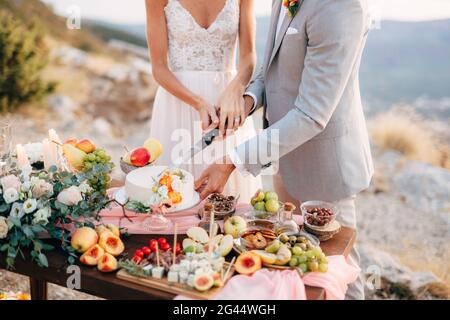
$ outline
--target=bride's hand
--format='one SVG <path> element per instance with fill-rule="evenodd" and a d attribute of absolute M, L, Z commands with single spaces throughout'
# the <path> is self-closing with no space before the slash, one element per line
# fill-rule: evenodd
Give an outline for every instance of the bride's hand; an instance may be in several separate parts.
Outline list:
<path fill-rule="evenodd" d="M 197 109 L 200 115 L 200 118 L 202 122 L 202 127 L 203 131 L 208 131 L 217 127 L 219 123 L 219 117 L 218 119 L 216 108 L 212 105 L 206 102 L 207 101 L 202 101 Z"/>
<path fill-rule="evenodd" d="M 224 91 L 221 95 L 218 101 L 218 107 L 220 108 L 219 123 L 219 129 L 221 136 L 224 136 L 227 131 L 233 131 L 239 128 L 245 121 L 246 116 L 245 111 L 245 103 L 243 95 L 244 91 L 243 89 L 237 88 L 231 86 Z"/>

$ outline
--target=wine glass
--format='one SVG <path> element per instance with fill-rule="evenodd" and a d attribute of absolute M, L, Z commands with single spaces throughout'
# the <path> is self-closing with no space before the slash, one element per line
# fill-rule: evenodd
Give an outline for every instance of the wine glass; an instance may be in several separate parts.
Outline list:
<path fill-rule="evenodd" d="M 169 208 L 165 202 L 151 207 L 152 211 L 149 217 L 142 221 L 142 226 L 146 229 L 150 231 L 160 231 L 170 229 L 172 226 L 172 222 L 164 216 Z"/>
<path fill-rule="evenodd" d="M 9 121 L 5 120 L 0 120 L 0 171 L 2 175 L 7 169 L 8 164 L 9 164 L 12 146 L 12 135 L 11 124 Z"/>

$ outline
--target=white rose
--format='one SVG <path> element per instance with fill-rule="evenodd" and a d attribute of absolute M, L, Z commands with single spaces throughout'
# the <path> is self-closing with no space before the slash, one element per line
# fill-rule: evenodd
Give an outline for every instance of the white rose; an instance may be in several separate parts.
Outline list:
<path fill-rule="evenodd" d="M 51 214 L 51 209 L 48 207 L 46 207 L 39 210 L 34 214 L 32 222 L 34 224 L 41 224 L 46 225 L 48 222 L 48 218 L 49 218 Z"/>
<path fill-rule="evenodd" d="M 12 206 L 10 213 L 10 217 L 15 217 L 13 218 L 21 219 L 24 215 L 25 213 L 23 209 L 23 205 L 20 203 L 14 203 Z"/>
<path fill-rule="evenodd" d="M 158 204 L 161 200 L 160 196 L 157 194 L 153 193 L 152 195 L 151 193 L 149 200 L 143 204 L 147 207 L 149 207 L 153 205 Z"/>
<path fill-rule="evenodd" d="M 162 197 L 167 197 L 168 193 L 168 189 L 167 186 L 160 186 L 157 191 L 158 194 Z"/>
<path fill-rule="evenodd" d="M 57 199 L 59 202 L 69 206 L 74 206 L 78 204 L 81 200 L 83 200 L 80 190 L 76 186 L 72 186 L 66 189 L 65 189 L 58 194 Z"/>
<path fill-rule="evenodd" d="M 30 213 L 36 210 L 37 206 L 37 202 L 36 199 L 29 199 L 25 201 L 23 205 L 23 209 L 25 213 Z"/>
<path fill-rule="evenodd" d="M 81 183 L 78 188 L 79 188 L 80 191 L 85 194 L 89 193 L 93 191 L 93 188 L 85 181 Z"/>
<path fill-rule="evenodd" d="M 49 183 L 44 180 L 41 179 L 33 180 L 33 178 L 31 182 L 32 186 L 32 194 L 34 198 L 40 198 L 45 195 L 45 196 L 49 196 L 53 195 L 53 186 Z"/>
<path fill-rule="evenodd" d="M 3 195 L 3 197 L 6 203 L 12 203 L 18 200 L 19 199 L 19 195 L 18 191 L 14 188 L 9 188 L 7 189 L 6 189 Z"/>
<path fill-rule="evenodd" d="M 32 186 L 30 181 L 25 181 L 22 185 L 21 187 L 21 191 L 24 192 L 29 192 L 27 191 L 31 190 L 31 188 Z"/>
<path fill-rule="evenodd" d="M 8 175 L 0 179 L 0 183 L 2 187 L 3 190 L 8 190 L 6 189 L 12 188 L 19 192 L 21 187 L 21 183 L 20 179 L 16 176 L 12 175 Z"/>
<path fill-rule="evenodd" d="M 0 219 L 0 239 L 5 239 L 7 236 L 9 229 L 6 218 L 1 216 Z"/>
<path fill-rule="evenodd" d="M 173 180 L 171 185 L 173 190 L 176 191 L 182 191 L 182 188 L 183 184 L 179 176 L 173 176 Z"/>

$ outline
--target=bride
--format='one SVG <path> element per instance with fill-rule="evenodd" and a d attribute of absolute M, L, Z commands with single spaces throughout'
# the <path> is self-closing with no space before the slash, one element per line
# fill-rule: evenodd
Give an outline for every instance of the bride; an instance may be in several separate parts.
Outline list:
<path fill-rule="evenodd" d="M 221 139 L 217 139 L 207 148 L 188 163 L 183 163 L 183 168 L 189 171 L 198 179 L 206 166 L 215 160 L 221 158 L 237 145 L 255 135 L 255 128 L 251 117 L 246 119 L 246 111 L 244 105 L 244 91 L 253 73 L 256 58 L 255 47 L 255 20 L 253 10 L 253 0 L 146 0 L 147 20 L 147 35 L 154 78 L 160 85 L 154 101 L 151 125 L 151 136 L 161 141 L 165 150 L 158 160 L 158 165 L 171 165 L 191 148 L 192 144 L 200 140 L 204 130 L 220 127 Z M 227 182 L 224 193 L 238 192 L 241 201 L 248 202 L 256 190 L 261 187 L 261 180 L 250 175 L 243 178 L 236 170 Z M 238 67 L 236 71 L 236 43 L 239 43 Z"/>

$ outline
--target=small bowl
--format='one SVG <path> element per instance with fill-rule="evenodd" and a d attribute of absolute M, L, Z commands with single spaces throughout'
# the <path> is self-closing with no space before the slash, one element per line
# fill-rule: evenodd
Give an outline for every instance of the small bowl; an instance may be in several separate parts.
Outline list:
<path fill-rule="evenodd" d="M 224 220 L 227 218 L 231 217 L 236 211 L 236 207 L 240 196 L 238 192 L 234 192 L 231 194 L 225 196 L 228 197 L 232 196 L 235 199 L 231 200 L 226 200 L 231 202 L 231 208 L 228 210 L 217 210 L 215 205 L 217 201 L 216 201 L 211 198 L 215 195 L 213 194 L 209 195 L 206 199 L 207 200 L 205 201 L 213 204 L 215 208 L 214 213 L 215 213 L 215 217 L 219 220 Z"/>
<path fill-rule="evenodd" d="M 145 166 L 141 167 L 134 166 L 123 161 L 123 158 L 120 158 L 120 167 L 122 171 L 126 174 L 127 174 L 134 170 L 145 167 L 152 165 L 154 163 L 151 163 Z"/>
<path fill-rule="evenodd" d="M 335 219 L 339 212 L 338 211 L 337 207 L 330 203 L 322 201 L 308 201 L 301 204 L 300 208 L 304 219 L 304 224 L 311 228 L 315 229 L 320 230 L 326 229 Z M 323 225 L 318 225 L 309 223 L 308 219 L 309 219 L 313 216 L 315 216 L 307 211 L 313 208 L 325 208 L 330 210 L 334 214 L 330 216 L 321 217 L 324 221 Z"/>

